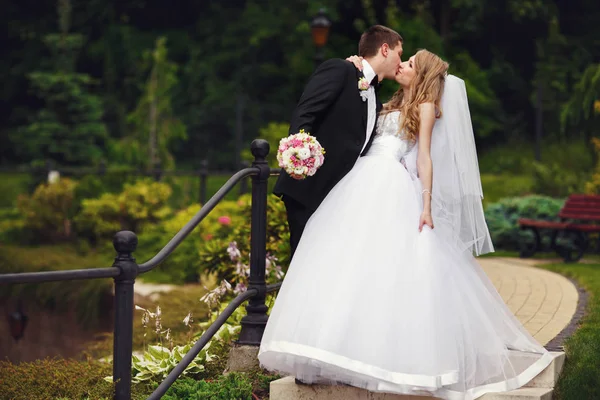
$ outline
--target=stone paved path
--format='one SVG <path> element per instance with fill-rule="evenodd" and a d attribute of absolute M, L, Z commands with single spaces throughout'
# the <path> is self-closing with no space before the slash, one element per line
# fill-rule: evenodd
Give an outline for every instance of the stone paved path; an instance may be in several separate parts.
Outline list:
<path fill-rule="evenodd" d="M 511 310 L 526 328 L 543 346 L 556 336 L 568 325 L 576 310 L 578 301 L 578 293 L 576 287 L 566 278 L 558 274 L 533 267 L 534 264 L 542 262 L 538 260 L 527 260 L 515 258 L 478 258 L 479 263 L 490 278 L 500 294 Z"/>

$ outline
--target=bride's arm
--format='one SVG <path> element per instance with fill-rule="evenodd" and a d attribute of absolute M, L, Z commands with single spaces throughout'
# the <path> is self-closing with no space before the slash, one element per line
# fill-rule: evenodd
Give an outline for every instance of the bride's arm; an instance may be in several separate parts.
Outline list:
<path fill-rule="evenodd" d="M 431 215 L 431 204 L 433 171 L 433 167 L 430 153 L 430 149 L 432 132 L 435 121 L 435 105 L 432 103 L 424 103 L 419 106 L 420 120 L 418 143 L 417 164 L 418 175 L 422 185 L 423 209 L 419 225 L 419 231 L 425 224 L 433 228 L 433 223 Z"/>

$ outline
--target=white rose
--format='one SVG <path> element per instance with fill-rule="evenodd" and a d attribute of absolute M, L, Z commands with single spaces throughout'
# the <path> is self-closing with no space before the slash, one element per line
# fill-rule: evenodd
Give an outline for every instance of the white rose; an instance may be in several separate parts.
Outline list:
<path fill-rule="evenodd" d="M 310 157 L 311 155 L 310 150 L 306 148 L 303 148 L 298 151 L 298 157 L 302 160 L 304 160 Z"/>
<path fill-rule="evenodd" d="M 304 168 L 306 167 L 299 167 L 294 169 L 294 174 L 297 175 L 303 175 L 304 173 Z"/>

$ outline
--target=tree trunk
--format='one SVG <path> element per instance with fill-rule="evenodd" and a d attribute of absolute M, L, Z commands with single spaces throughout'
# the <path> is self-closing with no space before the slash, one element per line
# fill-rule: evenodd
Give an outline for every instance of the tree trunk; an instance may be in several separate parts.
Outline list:
<path fill-rule="evenodd" d="M 152 72 L 151 81 L 150 101 L 149 130 L 149 156 L 150 168 L 152 169 L 156 168 L 158 163 L 157 150 L 157 121 L 158 117 L 157 104 L 157 83 L 158 79 L 157 74 L 156 67 L 154 67 Z"/>

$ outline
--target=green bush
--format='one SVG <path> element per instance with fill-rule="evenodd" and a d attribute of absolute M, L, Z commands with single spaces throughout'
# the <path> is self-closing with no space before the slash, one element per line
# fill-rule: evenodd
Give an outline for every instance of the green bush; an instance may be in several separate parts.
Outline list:
<path fill-rule="evenodd" d="M 74 208 L 76 182 L 68 178 L 64 178 L 55 183 L 48 183 L 42 184 L 36 188 L 35 192 L 31 196 L 25 195 L 20 196 L 18 203 L 18 208 L 24 219 L 24 228 L 31 231 L 40 242 L 54 242 L 63 239 L 71 238 L 72 232 L 72 219 L 74 215 L 75 207 Z"/>
<path fill-rule="evenodd" d="M 598 160 L 596 165 L 593 171 L 593 173 L 589 181 L 585 185 L 585 192 L 588 194 L 600 194 L 600 139 L 596 138 L 592 138 L 592 143 L 594 147 L 594 150 L 597 156 Z"/>
<path fill-rule="evenodd" d="M 226 250 L 231 242 L 235 242 L 242 256 L 241 263 L 249 265 L 251 221 L 251 196 L 241 196 L 238 202 L 243 223 L 235 226 L 235 229 L 228 234 L 214 237 L 199 249 L 200 258 L 207 271 L 217 272 L 219 279 L 225 279 L 229 280 L 236 276 L 236 263 L 232 261 Z M 269 195 L 267 203 L 267 242 L 266 246 L 267 254 L 273 256 L 278 260 L 278 265 L 288 266 L 290 253 L 289 242 L 289 235 L 285 207 L 282 201 L 274 195 Z"/>
<path fill-rule="evenodd" d="M 25 229 L 25 221 L 18 208 L 0 208 L 0 243 L 26 243 L 34 240 L 33 234 L 29 229 Z"/>
<path fill-rule="evenodd" d="M 557 220 L 557 216 L 559 211 L 564 204 L 564 200 L 544 196 L 534 195 L 530 196 L 504 199 L 496 203 L 490 204 L 485 211 L 485 215 L 488 226 L 494 245 L 497 250 L 518 250 L 522 242 L 532 240 L 532 234 L 528 231 L 521 231 L 517 222 L 519 218 L 529 218 L 545 220 Z"/>
<path fill-rule="evenodd" d="M 124 189 L 120 194 L 105 193 L 98 199 L 83 199 L 81 212 L 75 219 L 78 231 L 95 239 L 112 237 L 117 231 L 125 229 L 140 233 L 145 225 L 161 221 L 170 215 L 171 210 L 166 204 L 173 191 L 168 185 L 145 179 L 132 184 L 126 184 Z"/>
<path fill-rule="evenodd" d="M 144 276 L 146 279 L 167 283 L 197 282 L 201 272 L 218 272 L 218 279 L 229 279 L 235 274 L 235 263 L 232 263 L 226 250 L 231 242 L 235 241 L 245 258 L 250 252 L 251 195 L 247 194 L 234 201 L 222 201 L 211 212 L 190 234 L 167 260 L 156 269 Z M 154 255 L 202 208 L 198 205 L 192 205 L 159 224 L 151 227 L 140 236 L 140 243 L 136 255 L 141 261 Z M 267 201 L 267 252 L 278 259 L 279 265 L 287 265 L 289 261 L 289 235 L 284 203 L 272 194 Z"/>
<path fill-rule="evenodd" d="M 11 207 L 16 206 L 17 199 L 20 195 L 28 193 L 33 180 L 31 175 L 27 173 L 0 173 L 0 193 L 3 193 L 0 197 L 0 207 Z"/>
<path fill-rule="evenodd" d="M 167 283 L 197 282 L 203 267 L 203 263 L 200 254 L 202 248 L 221 237 L 227 237 L 233 232 L 234 227 L 249 223 L 241 213 L 241 208 L 238 201 L 223 200 L 211 212 L 190 234 L 173 253 L 173 254 L 156 269 L 144 277 L 150 280 Z M 147 259 L 155 254 L 182 228 L 200 211 L 201 206 L 197 204 L 179 211 L 172 217 L 159 224 L 151 226 L 140 238 L 139 250 L 135 253 L 139 259 Z M 224 246 L 223 251 L 228 247 Z"/>
<path fill-rule="evenodd" d="M 205 381 L 197 381 L 190 378 L 181 378 L 176 381 L 163 398 L 165 400 L 252 400 L 252 384 L 250 380 L 246 375 L 238 373 L 230 373 L 214 381 L 209 382 Z"/>
<path fill-rule="evenodd" d="M 259 134 L 259 138 L 267 140 L 270 146 L 270 150 L 267 158 L 270 168 L 278 168 L 277 155 L 277 150 L 281 139 L 288 136 L 289 132 L 289 123 L 271 122 L 268 125 L 260 129 Z M 254 159 L 249 148 L 247 148 L 242 151 L 242 157 L 246 162 L 251 163 Z"/>
<path fill-rule="evenodd" d="M 532 165 L 533 185 L 532 189 L 536 193 L 554 197 L 565 197 L 573 193 L 582 193 L 586 179 L 587 173 L 578 173 L 565 168 L 562 164 L 556 163 L 544 164 L 533 162 Z"/>
<path fill-rule="evenodd" d="M 517 197 L 532 194 L 533 181 L 531 177 L 527 175 L 481 174 L 481 179 L 484 197 L 483 202 L 484 207 L 508 197 Z"/>
<path fill-rule="evenodd" d="M 530 173 L 530 163 L 535 160 L 534 147 L 532 143 L 521 141 L 514 141 L 486 150 L 479 155 L 479 165 L 481 173 L 506 174 L 521 175 Z M 542 146 L 541 157 L 541 163 L 547 166 L 554 164 L 558 164 L 565 170 L 577 173 L 584 173 L 593 168 L 594 162 L 593 152 L 590 150 L 589 143 L 582 140 L 572 140 L 565 143 L 557 142 L 544 142 Z"/>

